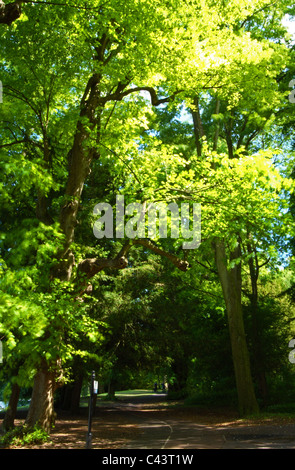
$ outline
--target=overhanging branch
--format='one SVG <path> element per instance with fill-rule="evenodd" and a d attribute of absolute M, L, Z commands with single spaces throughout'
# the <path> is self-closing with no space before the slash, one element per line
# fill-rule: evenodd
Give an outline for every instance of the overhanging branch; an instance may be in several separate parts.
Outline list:
<path fill-rule="evenodd" d="M 103 98 L 101 98 L 101 102 L 104 104 L 109 101 L 121 101 L 124 97 L 137 92 L 146 91 L 150 94 L 151 100 L 151 104 L 154 106 L 158 106 L 162 104 L 166 103 L 170 101 L 173 101 L 176 96 L 184 90 L 179 90 L 174 92 L 173 94 L 168 97 L 162 98 L 158 98 L 157 94 L 155 89 L 151 87 L 133 87 L 128 89 L 124 91 L 122 90 L 127 86 L 123 84 L 119 84 L 117 88 L 114 92 L 107 95 Z"/>
<path fill-rule="evenodd" d="M 182 271 L 186 271 L 189 267 L 189 263 L 181 259 L 175 255 L 160 248 L 148 239 L 134 239 L 136 240 L 129 241 L 125 243 L 114 259 L 104 258 L 88 258 L 80 262 L 78 266 L 78 272 L 85 274 L 88 280 L 103 269 L 123 269 L 127 267 L 128 263 L 127 255 L 129 250 L 136 245 L 140 245 L 157 254 L 168 259 L 173 264 Z"/>
<path fill-rule="evenodd" d="M 133 244 L 136 245 L 140 245 L 161 256 L 166 258 L 179 269 L 182 271 L 186 271 L 189 267 L 189 263 L 188 262 L 181 259 L 175 255 L 160 248 L 155 244 L 149 240 L 147 239 L 135 239 L 137 240 L 133 240 Z"/>

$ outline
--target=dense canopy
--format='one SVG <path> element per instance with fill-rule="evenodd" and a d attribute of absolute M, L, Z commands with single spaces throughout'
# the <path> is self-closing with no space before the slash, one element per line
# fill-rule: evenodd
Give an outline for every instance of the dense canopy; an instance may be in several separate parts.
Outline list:
<path fill-rule="evenodd" d="M 295 110 L 290 82 L 294 79 L 294 44 L 284 20 L 293 18 L 294 7 L 289 0 L 271 1 L 150 0 L 32 1 L 0 2 L 0 78 L 2 87 L 0 139 L 1 202 L 0 213 L 0 335 L 4 357 L 0 375 L 4 396 L 11 396 L 10 411 L 15 409 L 20 389 L 32 393 L 26 424 L 50 430 L 55 406 L 64 392 L 87 381 L 91 370 L 96 369 L 100 382 L 111 391 L 131 383 L 138 387 L 161 375 L 170 383 L 170 393 L 209 398 L 219 394 L 232 404 L 228 389 L 235 391 L 234 399 L 242 415 L 256 412 L 294 379 L 294 371 L 288 357 L 288 344 L 294 333 L 294 266 L 292 258 L 294 246 L 294 130 Z M 176 222 L 186 229 L 175 233 L 175 222 L 167 211 L 167 232 L 148 231 L 147 218 L 149 208 L 160 203 L 175 209 Z M 119 228 L 118 199 L 125 203 L 125 232 Z M 14 417 L 11 411 L 4 424 L 8 429 Z"/>

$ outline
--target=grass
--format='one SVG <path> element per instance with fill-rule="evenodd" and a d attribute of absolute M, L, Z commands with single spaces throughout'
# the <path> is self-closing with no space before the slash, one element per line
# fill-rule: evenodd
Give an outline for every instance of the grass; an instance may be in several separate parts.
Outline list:
<path fill-rule="evenodd" d="M 119 398 L 130 398 L 140 396 L 153 395 L 156 393 L 148 389 L 140 389 L 138 390 L 129 390 L 119 391 L 115 393 L 115 396 Z"/>
<path fill-rule="evenodd" d="M 99 405 L 99 402 L 105 402 L 109 401 L 112 402 L 118 400 L 132 399 L 133 398 L 143 396 L 151 396 L 158 392 L 154 392 L 149 389 L 137 389 L 135 390 L 128 390 L 116 391 L 115 394 L 114 399 L 109 398 L 109 397 L 108 393 L 102 393 L 97 395 L 97 405 Z M 81 397 L 80 402 L 80 406 L 83 407 L 88 406 L 89 399 L 89 395 L 87 396 Z"/>

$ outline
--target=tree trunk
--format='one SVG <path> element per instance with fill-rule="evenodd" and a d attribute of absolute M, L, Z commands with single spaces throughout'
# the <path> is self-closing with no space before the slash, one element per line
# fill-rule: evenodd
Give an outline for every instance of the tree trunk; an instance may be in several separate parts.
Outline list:
<path fill-rule="evenodd" d="M 204 132 L 200 113 L 198 96 L 195 96 L 193 104 L 194 104 L 194 108 L 191 113 L 192 114 L 194 129 L 195 142 L 197 150 L 197 153 L 199 157 L 202 155 L 202 137 L 204 136 Z"/>
<path fill-rule="evenodd" d="M 21 13 L 21 5 L 20 7 L 21 2 L 14 2 L 6 4 L 1 0 L 0 1 L 0 23 L 10 25 L 16 20 L 20 17 Z"/>
<path fill-rule="evenodd" d="M 249 241 L 247 245 L 247 248 L 249 255 L 254 254 L 254 260 L 252 255 L 248 260 L 251 283 L 251 287 L 252 291 L 250 297 L 251 311 L 253 351 L 252 353 L 255 359 L 253 370 L 254 377 L 256 378 L 260 394 L 264 405 L 267 405 L 268 391 L 265 369 L 265 363 L 263 355 L 263 350 L 260 337 L 260 332 L 258 316 L 259 311 L 258 296 L 258 287 L 259 267 L 255 249 L 251 245 L 251 238 L 249 234 Z"/>
<path fill-rule="evenodd" d="M 92 160 L 98 156 L 101 114 L 107 101 L 121 100 L 126 95 L 142 89 L 135 87 L 125 91 L 126 84 L 118 83 L 117 90 L 106 97 L 101 98 L 100 85 L 102 74 L 94 73 L 89 80 L 80 103 L 80 115 L 75 132 L 73 144 L 68 154 L 68 175 L 63 206 L 61 208 L 59 221 L 61 230 L 64 236 L 64 244 L 58 256 L 58 261 L 51 271 L 52 278 L 57 278 L 63 281 L 71 281 L 75 258 L 71 248 L 74 239 L 76 226 L 78 222 L 77 217 L 82 193 L 85 181 L 90 172 Z M 27 421 L 31 425 L 38 424 L 48 430 L 52 423 L 53 409 L 54 375 L 44 368 L 36 374 L 32 399 Z M 123 255 L 111 260 L 100 263 L 96 260 L 87 260 L 79 265 L 82 271 L 91 276 L 95 274 L 96 263 L 100 264 L 100 270 L 105 264 L 120 269 L 126 268 L 127 263 Z M 100 46 L 96 48 L 99 64 L 99 68 L 103 68 L 105 57 L 109 47 L 104 33 L 101 38 Z M 169 99 L 158 100 L 154 91 L 149 89 L 152 99 L 152 104 L 156 106 L 168 101 Z M 97 139 L 91 148 L 86 145 L 87 140 L 96 133 Z M 185 271 L 188 267 L 188 263 L 182 263 L 178 266 Z M 40 205 L 39 212 L 44 215 L 46 214 L 45 208 Z M 174 262 L 177 257 L 173 257 Z"/>
<path fill-rule="evenodd" d="M 103 394 L 105 391 L 105 385 L 102 378 L 98 378 L 98 394 Z"/>
<path fill-rule="evenodd" d="M 38 371 L 34 379 L 34 383 L 30 406 L 29 409 L 25 424 L 32 428 L 36 425 L 40 427 L 49 433 L 55 421 L 54 402 L 54 393 L 56 389 L 55 372 L 48 372 L 48 367 L 45 366 Z"/>
<path fill-rule="evenodd" d="M 239 411 L 242 416 L 249 414 L 257 413 L 259 410 L 255 395 L 251 373 L 249 356 L 244 327 L 241 298 L 241 267 L 240 262 L 230 269 L 227 268 L 227 262 L 224 241 L 217 241 L 215 244 L 215 251 L 216 263 L 225 301 L 228 316 L 229 328 L 233 360 L 239 404 Z M 237 248 L 230 258 L 234 259 L 239 258 L 240 250 L 239 244 Z"/>
<path fill-rule="evenodd" d="M 74 387 L 73 385 L 71 400 L 70 411 L 72 414 L 77 413 L 79 413 L 80 403 L 80 398 L 83 381 L 83 377 L 81 374 L 74 383 Z"/>
<path fill-rule="evenodd" d="M 91 163 L 95 149 L 85 149 L 85 142 L 89 136 L 90 128 L 93 130 L 98 121 L 95 111 L 98 107 L 100 94 L 98 85 L 100 76 L 95 74 L 90 78 L 80 105 L 80 118 L 78 121 L 75 135 L 73 145 L 69 154 L 69 169 L 66 189 L 65 194 L 65 203 L 61 209 L 60 214 L 60 227 L 65 237 L 64 246 L 62 252 L 58 256 L 59 260 L 57 264 L 53 269 L 51 274 L 53 278 L 58 278 L 64 281 L 70 281 L 72 274 L 72 270 L 75 263 L 75 259 L 71 249 L 71 245 L 74 239 L 75 228 L 77 223 L 77 216 L 82 192 L 85 181 L 89 173 Z M 26 422 L 27 425 L 32 426 L 37 425 L 49 432 L 54 422 L 54 393 L 56 386 L 55 378 L 58 374 L 58 369 L 51 372 L 48 365 L 43 364 L 43 366 L 37 373 L 34 380 L 34 387 L 30 406 Z M 82 124 L 82 118 L 88 118 L 88 127 Z"/>
<path fill-rule="evenodd" d="M 61 395 L 60 394 L 58 408 L 64 411 L 68 411 L 72 414 L 78 414 L 80 405 L 80 398 L 83 380 L 83 376 L 78 375 L 76 380 L 72 383 L 67 384 L 62 387 L 60 391 Z"/>
<path fill-rule="evenodd" d="M 8 406 L 2 425 L 2 429 L 6 432 L 13 428 L 14 426 L 14 421 L 16 414 L 19 397 L 20 392 L 20 388 L 18 384 L 14 383 L 12 387 L 12 391 L 10 397 Z"/>
<path fill-rule="evenodd" d="M 113 381 L 112 383 L 111 379 L 108 384 L 108 399 L 113 400 L 115 397 L 115 385 Z"/>

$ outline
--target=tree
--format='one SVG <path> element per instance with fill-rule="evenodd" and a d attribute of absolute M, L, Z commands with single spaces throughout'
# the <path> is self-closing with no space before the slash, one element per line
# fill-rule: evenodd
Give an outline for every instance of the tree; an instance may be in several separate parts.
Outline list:
<path fill-rule="evenodd" d="M 239 158 L 260 147 L 257 138 L 260 134 L 267 135 L 269 127 L 276 120 L 274 111 L 278 106 L 282 106 L 285 94 L 281 94 L 278 81 L 283 66 L 282 57 L 286 60 L 285 47 L 273 46 L 274 59 L 271 66 L 262 60 L 243 69 L 243 77 L 236 75 L 236 82 L 243 91 L 243 95 L 236 95 L 234 104 L 228 94 L 228 87 L 223 87 L 211 99 L 209 92 L 200 94 L 192 99 L 192 114 L 197 154 L 200 160 L 207 154 L 204 148 L 204 141 L 206 137 L 212 152 L 210 162 L 213 173 L 219 166 L 219 160 L 214 158 L 214 152 L 227 150 L 229 159 Z M 257 409 L 251 377 L 249 356 L 247 348 L 242 311 L 242 288 L 241 263 L 244 256 L 249 256 L 248 262 L 251 266 L 255 252 L 249 252 L 249 242 L 243 240 L 241 230 L 248 234 L 259 227 L 260 217 L 246 221 L 245 214 L 241 214 L 241 207 L 251 207 L 253 217 L 255 203 L 253 197 L 255 193 L 254 187 L 256 175 L 253 180 L 252 190 L 248 191 L 244 203 L 240 201 L 235 205 L 240 196 L 232 190 L 232 183 L 221 185 L 215 192 L 217 201 L 223 200 L 231 214 L 235 214 L 233 219 L 227 214 L 232 227 L 224 225 L 226 235 L 217 235 L 212 240 L 215 252 L 215 258 L 220 280 L 223 290 L 228 313 L 236 375 L 238 392 L 240 396 L 240 408 L 242 414 Z M 274 225 L 264 226 L 263 230 L 259 229 L 258 242 L 261 250 L 273 249 L 273 241 L 266 242 L 265 235 L 273 231 L 282 233 L 284 238 L 286 233 L 282 224 L 279 204 L 272 215 L 270 211 L 266 219 L 275 221 Z M 253 37 L 258 37 L 257 30 L 261 33 L 260 25 L 256 30 L 257 24 L 261 25 L 261 11 L 257 18 L 252 15 L 250 31 L 254 30 Z M 261 76 L 262 69 L 264 76 L 260 82 L 260 93 L 255 93 L 248 77 Z M 272 24 L 265 36 L 278 38 L 278 24 Z M 220 195 L 223 186 L 223 191 L 230 191 L 230 196 L 234 203 Z M 210 199 L 207 195 L 198 197 L 203 201 L 203 207 Z M 254 287 L 256 273 L 251 269 L 252 286 Z M 267 257 L 266 253 L 258 253 L 262 258 L 262 265 Z M 186 193 L 192 197 L 198 190 L 191 190 Z M 239 225 L 238 220 L 246 222 L 243 230 Z M 260 204 L 261 194 L 257 193 L 256 203 Z M 283 14 L 282 9 L 277 17 L 277 22 Z M 235 163 L 229 163 L 229 167 L 236 167 Z M 264 96 L 268 96 L 268 102 L 265 102 Z M 214 181 L 211 175 L 208 181 Z M 221 223 L 225 221 L 223 212 L 223 217 Z M 228 241 L 232 235 L 232 242 Z M 265 70 L 268 71 L 265 79 Z M 243 242 L 246 248 L 242 249 Z M 280 55 L 276 55 L 280 49 Z M 204 222 L 204 210 L 202 219 Z"/>
<path fill-rule="evenodd" d="M 255 71 L 267 89 L 271 89 L 274 81 L 267 87 L 262 67 L 272 60 L 271 75 L 282 65 L 281 50 L 266 42 L 251 38 L 240 25 L 267 5 L 266 1 L 213 3 L 209 2 L 174 2 L 164 5 L 158 0 L 125 3 L 119 0 L 104 3 L 93 1 L 92 5 L 50 4 L 25 4 L 25 13 L 8 28 L 1 30 L 1 75 L 4 91 L 1 152 L 3 156 L 3 170 L 6 174 L 3 185 L 4 201 L 2 219 L 7 216 L 11 235 L 1 242 L 2 255 L 10 270 L 33 269 L 34 292 L 51 296 L 51 313 L 60 289 L 78 300 L 91 289 L 90 280 L 104 269 L 124 269 L 127 265 L 127 253 L 135 246 L 142 245 L 168 259 L 184 272 L 189 264 L 162 246 L 146 240 L 137 240 L 114 244 L 87 247 L 84 243 L 76 244 L 83 193 L 94 167 L 98 175 L 106 171 L 117 178 L 116 190 L 122 189 L 131 201 L 144 201 L 155 191 L 166 199 L 177 176 L 185 189 L 191 173 L 181 174 L 181 167 L 187 163 L 168 146 L 163 146 L 151 135 L 145 135 L 145 141 L 141 140 L 142 129 L 147 123 L 151 107 L 164 105 L 181 98 L 191 103 L 202 91 L 220 89 L 221 98 L 232 106 L 237 98 L 233 90 Z M 48 428 L 52 422 L 54 390 L 63 369 L 58 353 L 47 358 L 40 357 L 27 422 Z M 54 334 L 45 331 L 39 340 L 40 349 L 49 341 L 60 344 L 64 331 L 58 314 L 53 322 Z M 226 164 L 221 166 L 216 181 L 220 188 L 231 188 L 231 176 Z M 194 161 L 193 175 L 199 183 L 203 175 L 199 160 Z M 28 242 L 35 230 L 39 233 L 35 245 Z M 48 242 L 45 235 L 58 238 L 58 246 Z M 238 264 L 230 271 L 237 284 Z M 235 191 L 241 177 L 236 166 Z M 211 166 L 205 163 L 204 172 L 209 176 Z M 248 97 L 253 91 L 253 86 L 247 85 Z M 40 282 L 35 285 L 36 275 L 41 272 Z M 13 208 L 9 203 L 14 195 L 16 204 Z M 237 198 L 237 207 L 243 203 L 243 198 Z M 113 170 L 108 163 L 111 159 L 115 162 Z M 242 410 L 250 409 L 248 404 L 242 404 Z M 219 218 L 221 231 L 224 213 Z M 225 176 L 227 186 L 220 184 Z M 22 226 L 22 237 L 16 236 Z M 141 171 L 141 178 L 133 179 Z M 149 101 L 142 97 L 147 92 Z M 210 193 L 207 200 L 217 195 Z M 125 116 L 124 123 L 118 112 Z"/>

